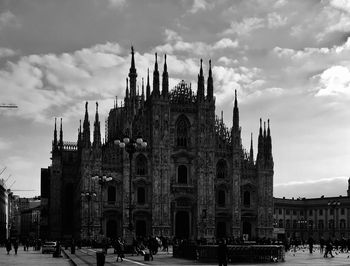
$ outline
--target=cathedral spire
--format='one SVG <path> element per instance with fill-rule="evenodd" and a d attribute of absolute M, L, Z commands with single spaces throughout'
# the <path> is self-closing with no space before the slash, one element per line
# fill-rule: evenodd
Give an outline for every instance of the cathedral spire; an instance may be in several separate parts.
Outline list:
<path fill-rule="evenodd" d="M 159 75 L 157 59 L 157 53 L 155 53 L 155 63 L 153 75 L 153 90 L 152 95 L 154 96 L 158 96 L 160 95 L 159 84 Z"/>
<path fill-rule="evenodd" d="M 264 159 L 264 140 L 262 126 L 262 120 L 260 117 L 260 126 L 259 131 L 258 144 L 258 148 L 257 161 L 260 162 Z"/>
<path fill-rule="evenodd" d="M 85 115 L 83 125 L 83 142 L 85 147 L 90 147 L 91 143 L 90 136 L 90 125 L 88 113 L 88 102 L 86 102 L 85 107 Z"/>
<path fill-rule="evenodd" d="M 56 124 L 57 118 L 55 118 L 54 133 L 53 148 L 53 150 L 56 150 L 57 148 L 57 143 L 58 145 L 57 138 L 57 128 Z"/>
<path fill-rule="evenodd" d="M 142 87 L 141 98 L 143 102 L 145 100 L 144 87 L 144 78 L 142 78 Z"/>
<path fill-rule="evenodd" d="M 207 82 L 207 98 L 210 102 L 213 98 L 213 81 L 211 65 L 211 60 L 209 60 L 209 72 Z"/>
<path fill-rule="evenodd" d="M 137 74 L 135 66 L 134 53 L 134 49 L 132 45 L 131 48 L 131 66 L 129 72 L 130 87 L 130 98 L 135 98 L 136 94 L 136 82 Z"/>
<path fill-rule="evenodd" d="M 60 137 L 59 144 L 61 151 L 63 148 L 63 134 L 62 123 L 62 119 L 61 117 L 60 130 Z"/>
<path fill-rule="evenodd" d="M 250 149 L 249 160 L 252 164 L 254 162 L 254 158 L 253 145 L 253 133 L 251 133 L 251 138 Z"/>
<path fill-rule="evenodd" d="M 146 91 L 146 95 L 148 101 L 149 99 L 151 94 L 150 92 L 150 88 L 149 73 L 149 67 L 147 70 L 147 78 Z"/>
<path fill-rule="evenodd" d="M 202 64 L 203 60 L 201 58 L 200 63 L 200 72 L 198 76 L 198 81 L 197 86 L 198 84 L 197 91 L 197 99 L 199 102 L 203 100 L 204 100 L 204 80 Z"/>
<path fill-rule="evenodd" d="M 233 112 L 233 129 L 234 131 L 238 131 L 239 129 L 239 112 L 237 98 L 237 90 L 235 90 L 235 96 Z"/>
<path fill-rule="evenodd" d="M 128 83 L 128 78 L 126 78 L 126 87 L 125 98 L 128 99 L 129 97 L 129 90 L 128 85 L 129 81 Z"/>
<path fill-rule="evenodd" d="M 270 131 L 270 122 L 268 118 L 267 138 L 266 136 L 266 149 L 267 159 L 270 161 L 272 161 L 272 143 Z"/>
<path fill-rule="evenodd" d="M 167 97 L 169 89 L 168 75 L 167 68 L 166 55 L 165 53 L 164 60 L 163 76 L 162 85 L 162 95 L 163 97 Z"/>
<path fill-rule="evenodd" d="M 100 124 L 98 110 L 98 102 L 96 102 L 96 110 L 94 126 L 94 135 L 93 146 L 96 147 L 100 147 L 101 145 L 101 139 L 100 128 Z"/>

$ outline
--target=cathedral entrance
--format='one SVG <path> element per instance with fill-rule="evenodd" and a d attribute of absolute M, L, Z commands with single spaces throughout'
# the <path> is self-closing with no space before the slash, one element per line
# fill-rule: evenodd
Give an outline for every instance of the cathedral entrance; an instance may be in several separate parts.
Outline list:
<path fill-rule="evenodd" d="M 117 221 L 115 220 L 108 220 L 106 226 L 106 236 L 113 239 L 117 238 Z"/>
<path fill-rule="evenodd" d="M 190 230 L 190 226 L 189 213 L 186 211 L 179 211 L 176 213 L 175 224 L 175 236 L 179 238 L 189 238 Z"/>
<path fill-rule="evenodd" d="M 136 223 L 136 235 L 137 237 L 142 236 L 142 237 L 146 236 L 146 221 L 142 220 L 137 220 Z"/>
<path fill-rule="evenodd" d="M 217 222 L 217 228 L 216 228 L 217 230 L 216 234 L 217 238 L 222 238 L 226 237 L 226 223 L 221 221 L 219 222 Z"/>
<path fill-rule="evenodd" d="M 252 229 L 251 223 L 250 223 L 246 221 L 244 221 L 243 224 L 243 235 L 248 235 L 248 239 L 249 238 L 252 236 L 251 233 L 251 227 Z"/>

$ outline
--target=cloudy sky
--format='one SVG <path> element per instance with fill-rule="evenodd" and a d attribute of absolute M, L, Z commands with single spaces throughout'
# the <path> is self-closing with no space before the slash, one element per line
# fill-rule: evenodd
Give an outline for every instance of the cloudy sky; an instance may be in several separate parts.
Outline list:
<path fill-rule="evenodd" d="M 195 87 L 200 58 L 204 59 L 204 69 L 207 76 L 208 60 L 212 59 L 217 115 L 223 110 L 226 126 L 231 127 L 234 90 L 238 91 L 243 143 L 249 149 L 250 133 L 253 132 L 255 151 L 260 118 L 265 120 L 270 119 L 275 163 L 274 195 L 280 197 L 312 197 L 345 195 L 350 174 L 350 50 L 350 2 L 346 0 L 319 0 L 297 1 L 248 0 L 234 1 L 184 0 L 180 1 L 164 0 L 33 0 L 29 1 L 13 0 L 0 0 L 0 103 L 14 103 L 20 107 L 16 110 L 0 109 L 0 168 L 7 167 L 2 176 L 14 190 L 30 190 L 15 192 L 23 196 L 40 195 L 40 168 L 50 166 L 50 152 L 55 117 L 63 117 L 64 141 L 76 141 L 79 122 L 83 117 L 85 101 L 89 101 L 90 121 L 93 122 L 94 102 L 99 101 L 101 117 L 104 121 L 116 95 L 120 99 L 124 98 L 125 80 L 130 64 L 130 46 L 134 44 L 139 85 L 146 75 L 148 66 L 152 72 L 155 52 L 162 56 L 167 53 L 171 88 L 182 78 Z"/>

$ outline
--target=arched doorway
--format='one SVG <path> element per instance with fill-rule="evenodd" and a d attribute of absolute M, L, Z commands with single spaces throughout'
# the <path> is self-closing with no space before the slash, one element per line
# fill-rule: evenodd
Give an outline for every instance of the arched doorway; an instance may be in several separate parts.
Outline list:
<path fill-rule="evenodd" d="M 189 217 L 189 213 L 186 211 L 179 211 L 176 213 L 175 224 L 175 233 L 176 237 L 183 238 L 189 238 L 190 228 Z"/>
<path fill-rule="evenodd" d="M 244 221 L 243 224 L 243 234 L 248 235 L 249 239 L 251 236 L 251 223 L 250 223 L 246 221 Z"/>
<path fill-rule="evenodd" d="M 142 237 L 146 236 L 146 221 L 142 220 L 137 220 L 136 223 L 136 235 L 137 237 L 142 236 Z"/>
<path fill-rule="evenodd" d="M 117 221 L 115 220 L 108 220 L 106 226 L 106 236 L 113 239 L 117 238 Z"/>
<path fill-rule="evenodd" d="M 226 237 L 226 223 L 221 221 L 219 222 L 217 222 L 217 238 L 222 238 Z"/>

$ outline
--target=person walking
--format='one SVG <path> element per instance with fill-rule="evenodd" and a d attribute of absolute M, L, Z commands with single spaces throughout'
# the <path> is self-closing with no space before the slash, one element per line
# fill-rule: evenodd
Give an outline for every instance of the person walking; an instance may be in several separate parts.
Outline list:
<path fill-rule="evenodd" d="M 7 255 L 9 255 L 10 250 L 11 252 L 12 247 L 10 239 L 7 239 L 6 243 L 6 247 Z"/>
<path fill-rule="evenodd" d="M 334 257 L 332 253 L 333 245 L 330 238 L 329 238 L 326 243 L 325 254 L 324 253 L 324 258 L 328 258 L 328 253 L 330 254 L 332 258 Z"/>
<path fill-rule="evenodd" d="M 324 251 L 324 249 L 325 241 L 323 237 L 321 237 L 320 242 L 320 253 L 323 253 Z"/>
<path fill-rule="evenodd" d="M 218 249 L 218 260 L 219 266 L 227 266 L 227 263 L 228 251 L 225 239 L 223 239 L 219 242 Z"/>
<path fill-rule="evenodd" d="M 19 240 L 15 239 L 13 245 L 15 251 L 15 255 L 17 255 L 18 247 L 18 241 Z"/>
<path fill-rule="evenodd" d="M 313 247 L 314 241 L 312 237 L 310 236 L 308 240 L 309 250 L 310 254 L 314 253 L 313 252 Z"/>
<path fill-rule="evenodd" d="M 117 263 L 119 258 L 120 258 L 122 263 L 124 255 L 124 245 L 121 239 L 119 237 L 116 244 L 116 248 L 117 256 L 116 261 Z"/>

